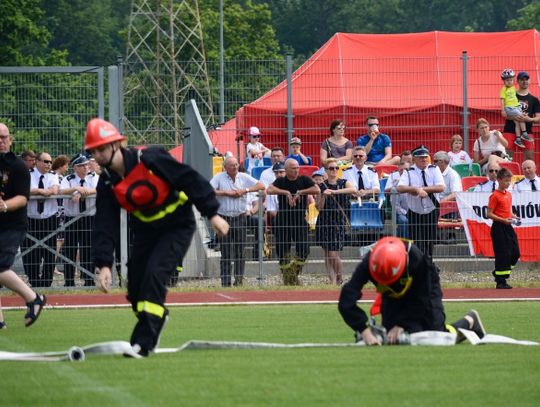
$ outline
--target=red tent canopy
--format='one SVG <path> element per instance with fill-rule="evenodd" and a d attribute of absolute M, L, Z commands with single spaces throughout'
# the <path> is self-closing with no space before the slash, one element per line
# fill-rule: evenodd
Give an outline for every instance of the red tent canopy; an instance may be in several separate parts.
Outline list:
<path fill-rule="evenodd" d="M 476 137 L 473 124 L 480 117 L 486 117 L 496 128 L 504 122 L 500 114 L 499 90 L 502 85 L 499 72 L 508 66 L 516 71 L 528 71 L 531 77 L 531 93 L 539 96 L 540 34 L 535 30 L 492 33 L 468 33 L 436 32 L 409 34 L 353 34 L 337 33 L 294 73 L 292 79 L 292 91 L 293 123 L 295 135 L 303 139 L 303 150 L 317 158 L 320 142 L 327 136 L 330 122 L 335 119 L 344 120 L 348 128 L 346 136 L 354 142 L 363 133 L 366 115 L 376 115 L 381 119 L 382 131 L 389 133 L 392 139 L 394 153 L 415 147 L 419 143 L 427 144 L 432 151 L 449 149 L 449 140 L 452 134 L 462 133 L 463 125 L 462 107 L 464 98 L 463 81 L 464 66 L 462 52 L 467 50 L 467 95 L 471 132 L 469 148 Z M 261 140 L 266 146 L 285 145 L 287 124 L 287 89 L 284 81 L 263 96 L 239 110 L 236 115 L 238 129 L 246 129 L 252 126 L 258 126 L 265 137 Z"/>

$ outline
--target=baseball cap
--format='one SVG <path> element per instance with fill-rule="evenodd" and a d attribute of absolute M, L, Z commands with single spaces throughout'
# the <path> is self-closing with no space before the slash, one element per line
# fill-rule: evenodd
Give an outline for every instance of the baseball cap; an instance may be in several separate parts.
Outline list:
<path fill-rule="evenodd" d="M 252 136 L 260 136 L 261 134 L 261 133 L 258 127 L 252 126 L 249 130 L 249 135 Z"/>
<path fill-rule="evenodd" d="M 321 168 L 317 170 L 312 173 L 312 177 L 315 176 L 324 176 L 325 172 L 324 168 L 322 166 Z"/>
<path fill-rule="evenodd" d="M 278 162 L 273 165 L 272 170 L 273 172 L 284 171 L 285 171 L 285 167 L 283 162 Z"/>
<path fill-rule="evenodd" d="M 517 78 L 518 80 L 521 79 L 525 78 L 528 79 L 530 78 L 530 76 L 527 71 L 522 71 L 518 73 Z"/>
<path fill-rule="evenodd" d="M 89 162 L 89 161 L 88 157 L 84 154 L 78 154 L 71 159 L 71 165 L 74 166 L 85 164 Z"/>
<path fill-rule="evenodd" d="M 412 156 L 415 157 L 424 157 L 429 156 L 429 152 L 428 148 L 423 145 L 421 145 L 413 150 L 412 152 Z"/>
<path fill-rule="evenodd" d="M 292 145 L 295 144 L 301 145 L 302 143 L 300 139 L 301 138 L 295 137 L 294 136 L 291 140 L 290 144 Z"/>

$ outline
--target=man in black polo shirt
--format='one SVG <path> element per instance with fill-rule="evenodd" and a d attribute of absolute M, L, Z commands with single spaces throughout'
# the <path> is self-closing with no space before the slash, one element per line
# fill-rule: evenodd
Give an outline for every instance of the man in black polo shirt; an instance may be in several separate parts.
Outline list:
<path fill-rule="evenodd" d="M 525 121 L 527 133 L 532 137 L 533 133 L 532 129 L 533 123 L 540 124 L 540 102 L 538 98 L 529 93 L 530 77 L 528 73 L 524 71 L 518 73 L 517 77 L 518 87 L 516 94 L 522 111 L 526 116 Z M 503 132 L 503 136 L 507 139 L 509 144 L 507 149 L 514 150 L 515 130 L 515 124 L 513 120 L 506 120 Z M 534 140 L 529 141 L 523 140 L 522 141 L 524 145 L 523 152 L 523 161 L 528 160 L 534 160 Z"/>
<path fill-rule="evenodd" d="M 307 196 L 319 194 L 320 190 L 310 177 L 304 176 L 299 176 L 299 163 L 295 160 L 290 158 L 285 161 L 286 176 L 275 180 L 267 189 L 267 193 L 278 195 L 279 208 L 272 227 L 276 238 L 276 249 L 279 259 L 280 267 L 285 285 L 300 285 L 298 277 L 309 253 L 308 230 L 308 224 L 306 220 Z M 291 243 L 295 241 L 296 257 L 291 256 Z"/>
<path fill-rule="evenodd" d="M 37 320 L 46 301 L 46 297 L 36 293 L 24 283 L 16 273 L 11 269 L 20 243 L 25 236 L 27 223 L 26 206 L 29 197 L 30 187 L 29 173 L 23 161 L 10 151 L 12 140 L 8 127 L 4 123 L 0 123 L 0 249 L 0 284 L 15 292 L 24 299 L 28 308 L 25 317 L 25 326 L 30 326 Z M 1 309 L 0 301 L 0 330 L 6 327 Z"/>

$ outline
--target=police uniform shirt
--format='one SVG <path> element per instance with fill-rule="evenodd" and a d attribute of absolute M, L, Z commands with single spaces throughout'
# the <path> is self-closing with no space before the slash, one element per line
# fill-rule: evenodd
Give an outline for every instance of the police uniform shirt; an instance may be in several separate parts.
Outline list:
<path fill-rule="evenodd" d="M 244 190 L 252 187 L 258 183 L 256 179 L 245 173 L 238 173 L 233 181 L 231 177 L 225 171 L 217 174 L 211 179 L 210 183 L 215 190 L 231 191 L 232 190 Z M 216 196 L 216 197 L 220 205 L 217 213 L 223 216 L 233 217 L 245 214 L 247 205 L 247 193 L 240 197 Z"/>
<path fill-rule="evenodd" d="M 423 198 L 409 194 L 407 194 L 407 203 L 410 210 L 419 214 L 425 214 L 430 213 L 435 209 L 435 205 L 429 195 Z M 425 186 L 422 175 L 422 170 L 414 165 L 409 169 L 404 171 L 397 186 L 411 186 L 421 188 Z M 440 169 L 434 165 L 429 165 L 424 169 L 427 186 L 434 186 L 436 185 L 445 186 L 444 180 Z M 433 193 L 434 199 L 439 200 L 439 193 Z"/>
<path fill-rule="evenodd" d="M 449 166 L 448 166 L 442 174 L 445 185 L 445 189 L 440 195 L 441 199 L 455 192 L 462 192 L 462 187 L 461 178 L 455 170 Z"/>
<path fill-rule="evenodd" d="M 65 215 L 71 217 L 77 217 L 80 213 L 79 201 L 74 201 L 71 199 L 63 199 L 63 205 L 65 209 Z M 64 177 L 61 183 L 60 190 L 68 189 L 81 186 L 81 178 L 74 173 Z M 93 189 L 97 187 L 99 176 L 94 173 L 88 173 L 84 179 L 84 188 Z M 85 198 L 87 211 L 85 216 L 91 216 L 95 215 L 95 203 L 96 199 L 94 194 L 89 197 Z"/>
<path fill-rule="evenodd" d="M 528 178 L 524 178 L 514 184 L 514 190 L 518 192 L 529 191 L 533 191 L 533 187 L 532 180 L 526 179 Z M 536 176 L 535 175 L 534 181 L 535 189 L 536 187 L 535 191 L 540 191 L 540 177 Z"/>
<path fill-rule="evenodd" d="M 359 179 L 359 171 L 361 172 L 362 178 L 364 185 L 364 190 L 371 190 L 376 188 L 380 190 L 380 185 L 378 176 L 377 172 L 373 169 L 364 165 L 360 171 L 354 164 L 352 167 L 348 168 L 343 171 L 343 178 L 348 181 L 352 183 L 356 189 L 359 189 L 358 183 Z"/>
<path fill-rule="evenodd" d="M 403 193 L 397 193 L 396 188 L 399 183 L 401 176 L 398 169 L 390 174 L 386 183 L 385 190 L 386 192 L 391 191 L 392 193 L 391 198 L 391 202 L 395 205 L 397 214 L 406 215 L 408 208 L 407 195 L 409 194 Z"/>
<path fill-rule="evenodd" d="M 51 199 L 47 197 L 43 202 L 44 204 L 43 212 L 38 213 L 38 200 L 33 199 L 29 200 L 27 208 L 28 217 L 34 219 L 46 219 L 56 215 L 58 211 L 57 199 Z M 40 177 L 43 175 L 43 189 L 46 190 L 53 186 L 59 186 L 58 175 L 53 172 L 42 174 L 36 169 L 32 169 L 30 172 L 30 189 L 35 189 L 39 188 Z M 34 196 L 41 197 L 40 195 L 36 195 Z"/>
<path fill-rule="evenodd" d="M 488 180 L 481 183 L 480 183 L 475 187 L 474 192 L 493 192 L 493 191 L 498 189 L 498 181 L 494 181 Z M 492 185 L 495 184 L 495 186 Z"/>

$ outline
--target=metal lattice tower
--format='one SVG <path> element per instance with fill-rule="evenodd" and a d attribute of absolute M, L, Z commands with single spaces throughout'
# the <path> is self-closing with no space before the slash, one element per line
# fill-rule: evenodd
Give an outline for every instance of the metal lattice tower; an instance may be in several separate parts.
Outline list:
<path fill-rule="evenodd" d="M 202 33 L 202 28 L 197 0 L 133 0 L 129 26 L 127 53 L 124 72 L 124 130 L 131 135 L 132 143 L 147 144 L 177 145 L 182 142 L 184 104 L 190 99 L 195 99 L 206 124 L 213 123 L 214 117 Z"/>

